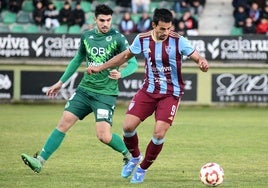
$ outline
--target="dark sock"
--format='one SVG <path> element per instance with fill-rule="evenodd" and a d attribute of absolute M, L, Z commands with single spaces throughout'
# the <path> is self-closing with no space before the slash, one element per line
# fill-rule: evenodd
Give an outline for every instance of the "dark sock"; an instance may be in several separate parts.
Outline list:
<path fill-rule="evenodd" d="M 132 154 L 133 157 L 139 157 L 140 153 L 140 151 L 138 145 L 138 137 L 136 132 L 133 136 L 129 137 L 124 136 L 124 141 L 126 145 L 126 146 L 131 154 Z"/>
<path fill-rule="evenodd" d="M 154 144 L 152 140 L 151 140 L 147 147 L 145 155 L 145 157 L 140 165 L 141 168 L 145 170 L 149 168 L 157 157 L 160 152 L 161 152 L 163 145 L 163 143 L 162 143 L 158 145 Z"/>

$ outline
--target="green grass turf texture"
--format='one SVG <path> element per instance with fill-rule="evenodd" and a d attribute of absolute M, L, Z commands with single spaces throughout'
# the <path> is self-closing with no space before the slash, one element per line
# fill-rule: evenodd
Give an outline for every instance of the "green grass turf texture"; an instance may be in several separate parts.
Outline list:
<path fill-rule="evenodd" d="M 199 169 L 206 162 L 216 162 L 223 167 L 225 174 L 224 183 L 219 187 L 234 187 L 253 188 L 268 187 L 268 107 L 201 107 L 181 105 L 173 125 L 167 133 L 165 143 L 162 151 L 155 162 L 147 172 L 144 183 L 137 185 L 130 184 L 128 179 L 121 178 L 122 156 L 97 140 L 95 136 L 95 128 L 92 114 L 76 124 L 67 134 L 61 146 L 47 162 L 41 174 L 34 174 L 22 161 L 20 157 L 21 153 L 33 154 L 41 148 L 48 136 L 55 127 L 62 113 L 64 104 L 18 105 L 0 104 L 0 127 L 1 133 L 0 142 L 1 146 L 0 165 L 0 187 L 6 188 L 31 187 L 37 188 L 42 187 L 46 188 L 73 187 L 96 187 L 100 188 L 107 187 L 121 188 L 130 187 L 162 188 L 191 187 L 207 187 L 199 181 Z M 154 120 L 151 116 L 138 129 L 141 150 L 144 155 L 147 143 L 151 137 Z M 116 109 L 114 119 L 113 132 L 122 135 L 121 125 L 124 117 L 126 105 L 119 105 Z"/>

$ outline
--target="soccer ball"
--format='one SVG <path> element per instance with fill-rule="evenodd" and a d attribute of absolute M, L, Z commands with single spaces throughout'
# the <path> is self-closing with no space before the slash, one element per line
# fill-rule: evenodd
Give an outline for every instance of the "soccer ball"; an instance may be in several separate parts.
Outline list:
<path fill-rule="evenodd" d="M 219 164 L 212 162 L 205 164 L 201 167 L 200 172 L 200 179 L 203 184 L 210 186 L 215 186 L 219 185 L 223 182 L 224 176 L 224 172 L 222 168 Z"/>

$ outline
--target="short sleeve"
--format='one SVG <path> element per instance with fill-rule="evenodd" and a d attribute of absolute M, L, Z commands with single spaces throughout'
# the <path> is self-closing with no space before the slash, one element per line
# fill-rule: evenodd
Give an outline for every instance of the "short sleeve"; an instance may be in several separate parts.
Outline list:
<path fill-rule="evenodd" d="M 189 40 L 182 36 L 181 36 L 179 40 L 179 49 L 181 54 L 187 56 L 191 55 L 194 51 L 195 50 L 193 46 L 191 45 Z"/>
<path fill-rule="evenodd" d="M 134 38 L 134 39 L 132 43 L 129 48 L 132 53 L 135 54 L 140 54 L 141 52 L 141 46 L 139 34 Z"/>

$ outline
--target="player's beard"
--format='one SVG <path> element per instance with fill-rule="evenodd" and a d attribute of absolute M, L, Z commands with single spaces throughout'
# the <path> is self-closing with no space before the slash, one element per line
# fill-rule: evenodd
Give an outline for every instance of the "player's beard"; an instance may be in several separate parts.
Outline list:
<path fill-rule="evenodd" d="M 106 33 L 111 29 L 108 27 L 102 27 L 101 30 L 102 33 Z"/>
<path fill-rule="evenodd" d="M 167 35 L 160 35 L 159 38 L 159 40 L 166 40 L 167 39 Z"/>

